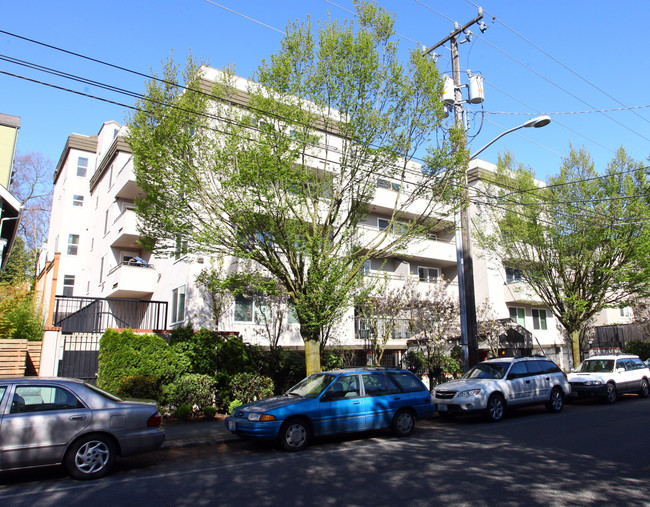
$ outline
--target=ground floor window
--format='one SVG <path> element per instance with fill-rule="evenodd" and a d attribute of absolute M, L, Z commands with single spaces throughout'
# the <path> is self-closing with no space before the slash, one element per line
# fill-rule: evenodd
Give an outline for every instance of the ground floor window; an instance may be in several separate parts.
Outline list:
<path fill-rule="evenodd" d="M 535 330 L 547 330 L 547 315 L 545 309 L 533 309 L 532 312 L 533 322 L 533 326 Z"/>
<path fill-rule="evenodd" d="M 171 310 L 172 314 L 171 319 L 172 323 L 181 322 L 185 320 L 185 287 L 184 285 L 172 290 L 172 299 Z"/>
<path fill-rule="evenodd" d="M 525 328 L 525 309 L 520 307 L 510 307 L 509 310 L 510 314 L 510 318 L 516 323 Z"/>
<path fill-rule="evenodd" d="M 75 277 L 74 275 L 64 275 L 63 284 L 63 295 L 69 297 L 73 296 L 74 289 Z"/>

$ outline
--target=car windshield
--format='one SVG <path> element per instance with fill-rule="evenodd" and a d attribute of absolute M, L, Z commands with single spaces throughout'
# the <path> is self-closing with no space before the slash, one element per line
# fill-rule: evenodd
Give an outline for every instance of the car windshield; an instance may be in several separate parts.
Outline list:
<path fill-rule="evenodd" d="M 476 365 L 461 377 L 467 379 L 479 378 L 480 379 L 502 379 L 504 377 L 509 365 L 508 363 L 484 362 Z"/>
<path fill-rule="evenodd" d="M 614 366 L 614 360 L 610 359 L 606 360 L 602 359 L 597 360 L 595 359 L 593 360 L 586 360 L 578 366 L 578 368 L 574 371 L 579 372 L 613 372 Z"/>
<path fill-rule="evenodd" d="M 308 398 L 317 398 L 331 383 L 335 377 L 334 375 L 326 374 L 314 374 L 304 379 L 287 391 L 286 395 L 296 395 Z"/>

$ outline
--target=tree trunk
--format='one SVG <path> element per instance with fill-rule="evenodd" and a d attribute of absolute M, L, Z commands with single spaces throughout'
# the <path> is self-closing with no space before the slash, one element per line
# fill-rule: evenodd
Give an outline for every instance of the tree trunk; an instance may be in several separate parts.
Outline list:
<path fill-rule="evenodd" d="M 305 356 L 306 372 L 307 376 L 321 371 L 320 356 L 320 345 L 319 340 L 304 340 L 305 348 Z"/>
<path fill-rule="evenodd" d="M 573 367 L 577 367 L 581 360 L 580 347 L 580 333 L 578 329 L 570 333 L 571 339 L 572 348 L 573 356 Z"/>

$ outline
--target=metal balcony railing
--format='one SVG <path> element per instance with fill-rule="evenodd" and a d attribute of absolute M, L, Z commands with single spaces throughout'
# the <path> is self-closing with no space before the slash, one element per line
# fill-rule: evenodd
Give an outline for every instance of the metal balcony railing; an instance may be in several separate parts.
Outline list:
<path fill-rule="evenodd" d="M 122 328 L 161 330 L 166 329 L 167 319 L 167 302 L 112 298 L 91 298 L 68 296 L 55 296 L 54 326 L 61 327 L 64 333 L 75 332 L 102 332 L 110 328 L 124 329 Z"/>

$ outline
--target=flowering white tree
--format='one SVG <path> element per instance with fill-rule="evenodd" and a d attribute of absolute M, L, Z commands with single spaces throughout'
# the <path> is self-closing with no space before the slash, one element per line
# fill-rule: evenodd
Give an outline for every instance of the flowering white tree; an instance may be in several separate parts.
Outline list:
<path fill-rule="evenodd" d="M 510 327 L 507 322 L 497 319 L 495 310 L 487 298 L 477 309 L 477 321 L 479 333 L 483 338 L 489 350 L 490 357 L 497 357 L 501 342 L 501 337 L 506 334 Z"/>
<path fill-rule="evenodd" d="M 405 288 L 406 294 L 406 306 L 410 321 L 411 328 L 418 345 L 418 349 L 424 354 L 429 377 L 429 387 L 433 388 L 436 378 L 440 376 L 444 367 L 443 359 L 444 353 L 450 344 L 450 340 L 460 334 L 460 315 L 458 303 L 458 299 L 449 293 L 449 282 L 441 279 L 425 292 L 420 292 L 415 284 L 407 284 Z"/>

